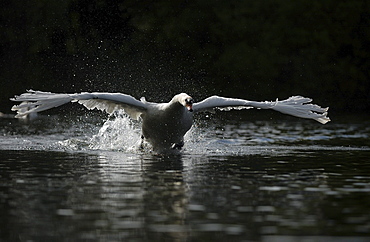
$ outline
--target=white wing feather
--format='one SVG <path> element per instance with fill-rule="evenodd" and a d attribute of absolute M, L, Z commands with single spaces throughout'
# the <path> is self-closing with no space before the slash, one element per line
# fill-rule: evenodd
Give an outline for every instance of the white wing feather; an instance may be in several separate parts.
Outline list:
<path fill-rule="evenodd" d="M 16 117 L 21 117 L 32 113 L 39 112 L 63 105 L 69 102 L 77 102 L 84 105 L 87 109 L 97 109 L 111 113 L 119 109 L 123 109 L 134 119 L 138 119 L 141 113 L 147 109 L 147 105 L 126 94 L 118 93 L 97 93 L 99 92 L 91 93 L 69 94 L 58 94 L 47 92 L 28 90 L 27 93 L 24 93 L 11 99 L 13 101 L 23 102 L 19 105 L 12 106 L 12 111 L 17 111 Z"/>
<path fill-rule="evenodd" d="M 215 108 L 222 110 L 241 109 L 255 108 L 262 109 L 271 109 L 286 114 L 302 118 L 313 119 L 323 124 L 329 122 L 330 120 L 327 116 L 328 108 L 321 108 L 320 106 L 313 104 L 309 104 L 312 100 L 312 99 L 299 96 L 294 96 L 282 101 L 277 100 L 273 102 L 269 101 L 260 102 L 244 100 L 242 99 L 228 98 L 216 96 L 212 96 L 200 102 L 193 104 L 193 108 L 194 112 L 203 111 Z"/>

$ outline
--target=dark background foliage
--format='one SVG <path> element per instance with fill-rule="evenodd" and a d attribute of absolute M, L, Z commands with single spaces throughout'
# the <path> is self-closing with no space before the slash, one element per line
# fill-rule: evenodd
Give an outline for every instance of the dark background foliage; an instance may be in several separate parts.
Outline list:
<path fill-rule="evenodd" d="M 153 101 L 168 101 L 175 93 L 186 92 L 199 100 L 211 94 L 238 97 L 253 100 L 272 100 L 297 95 L 312 97 L 316 103 L 330 107 L 333 112 L 368 112 L 370 108 L 370 5 L 368 0 L 286 0 L 242 1 L 230 0 L 226 1 L 208 0 L 189 1 L 147 0 L 67 0 L 59 1 L 53 0 L 25 1 L 3 0 L 0 9 L 1 26 L 0 39 L 0 111 L 8 113 L 12 103 L 7 99 L 28 89 L 62 92 L 99 91 L 128 93 L 138 98 L 144 96 Z"/>

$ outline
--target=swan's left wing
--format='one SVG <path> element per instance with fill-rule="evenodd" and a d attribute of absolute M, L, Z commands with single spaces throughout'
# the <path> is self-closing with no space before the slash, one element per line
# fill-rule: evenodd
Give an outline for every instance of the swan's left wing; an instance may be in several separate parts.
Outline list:
<path fill-rule="evenodd" d="M 147 110 L 148 105 L 140 101 L 129 95 L 120 93 L 101 93 L 97 92 L 89 93 L 61 94 L 29 90 L 27 92 L 13 98 L 10 100 L 22 102 L 20 105 L 16 105 L 12 107 L 12 111 L 17 111 L 16 117 L 21 117 L 33 113 L 39 112 L 63 105 L 69 102 L 77 102 L 84 105 L 88 109 L 96 109 L 110 113 L 114 112 L 115 110 L 122 109 L 134 119 L 138 119 L 141 113 Z"/>
<path fill-rule="evenodd" d="M 194 112 L 203 111 L 216 108 L 221 110 L 242 109 L 254 108 L 261 109 L 272 109 L 279 112 L 302 118 L 313 119 L 323 124 L 329 122 L 330 120 L 327 116 L 328 108 L 322 108 L 319 106 L 314 104 L 310 104 L 312 99 L 299 96 L 294 96 L 282 101 L 268 101 L 260 102 L 244 100 L 242 99 L 228 98 L 216 96 L 212 96 L 200 102 L 193 104 L 193 108 Z"/>

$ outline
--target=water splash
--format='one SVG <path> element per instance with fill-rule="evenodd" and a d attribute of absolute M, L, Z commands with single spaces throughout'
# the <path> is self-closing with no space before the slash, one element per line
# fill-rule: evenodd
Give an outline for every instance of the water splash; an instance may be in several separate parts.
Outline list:
<path fill-rule="evenodd" d="M 141 131 L 138 123 L 132 120 L 122 111 L 117 111 L 106 121 L 100 129 L 98 133 L 92 137 L 90 141 L 89 148 L 95 150 L 109 150 L 128 151 L 132 152 L 137 150 L 140 145 L 141 141 Z"/>
<path fill-rule="evenodd" d="M 368 150 L 370 146 L 369 139 L 370 130 L 367 122 L 356 124 L 339 123 L 322 126 L 309 122 L 287 122 L 251 121 L 245 122 L 219 119 L 215 117 L 210 120 L 196 119 L 194 125 L 185 136 L 185 146 L 180 153 L 184 155 L 200 155 L 223 156 L 263 154 L 270 155 L 283 155 L 289 153 L 299 153 L 303 150 L 349 150 L 364 149 Z M 144 143 L 144 149 L 140 149 L 141 141 L 141 123 L 132 120 L 122 112 L 113 113 L 105 122 L 101 121 L 107 116 L 94 113 L 77 116 L 72 114 L 64 116 L 59 115 L 51 116 L 41 115 L 38 119 L 25 123 L 14 119 L 6 120 L 0 120 L 0 145 L 2 149 L 15 150 L 55 150 L 83 152 L 117 151 L 132 154 L 152 153 L 152 148 L 148 143 Z"/>

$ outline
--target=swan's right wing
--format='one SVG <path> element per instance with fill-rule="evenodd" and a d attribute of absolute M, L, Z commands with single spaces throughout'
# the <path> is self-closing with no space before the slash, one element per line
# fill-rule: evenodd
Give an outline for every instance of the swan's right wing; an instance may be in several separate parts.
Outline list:
<path fill-rule="evenodd" d="M 124 109 L 126 113 L 130 115 L 131 118 L 138 119 L 141 113 L 147 109 L 147 104 L 144 103 L 136 99 L 129 95 L 120 93 L 101 93 L 97 92 L 91 93 L 63 94 L 58 94 L 47 92 L 28 90 L 27 92 L 13 98 L 10 100 L 22 102 L 20 105 L 16 105 L 12 107 L 12 111 L 17 111 L 16 117 L 21 117 L 33 113 L 39 112 L 63 105 L 69 102 L 77 102 L 84 105 L 87 109 L 97 109 L 111 113 L 119 109 Z"/>
<path fill-rule="evenodd" d="M 193 108 L 194 112 L 203 111 L 216 108 L 223 110 L 242 109 L 254 108 L 261 109 L 272 109 L 276 111 L 298 117 L 309 119 L 313 119 L 323 124 L 329 122 L 330 120 L 327 116 L 328 108 L 322 108 L 319 106 L 314 104 L 310 104 L 312 99 L 299 96 L 294 96 L 282 101 L 277 100 L 272 102 L 268 101 L 260 102 L 244 100 L 242 99 L 228 98 L 216 96 L 212 96 L 200 102 L 193 104 Z"/>

